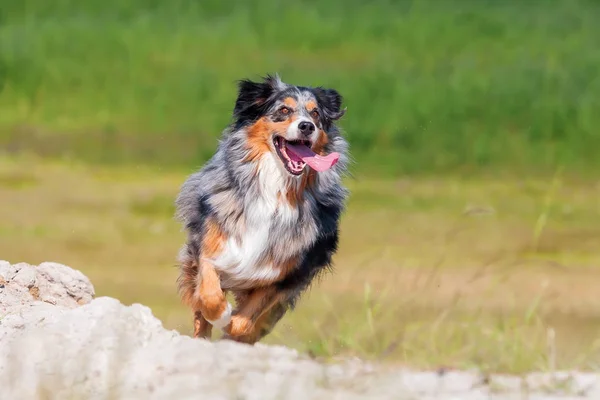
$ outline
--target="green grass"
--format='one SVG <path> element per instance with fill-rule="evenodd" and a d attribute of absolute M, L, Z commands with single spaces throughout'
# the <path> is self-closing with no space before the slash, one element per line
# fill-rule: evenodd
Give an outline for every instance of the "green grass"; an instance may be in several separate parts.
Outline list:
<path fill-rule="evenodd" d="M 425 368 L 450 367 L 477 367 L 490 371 L 520 372 L 556 368 L 598 369 L 600 365 L 600 299 L 598 295 L 600 257 L 597 246 L 600 236 L 598 222 L 600 187 L 593 182 L 565 178 L 561 173 L 544 180 L 513 176 L 500 179 L 451 177 L 392 180 L 355 179 L 347 181 L 353 195 L 342 221 L 340 250 L 335 259 L 335 272 L 324 277 L 300 301 L 297 309 L 285 317 L 265 342 L 287 345 L 322 359 L 349 356 Z M 167 327 L 190 335 L 192 326 L 190 311 L 180 304 L 176 291 L 176 256 L 186 237 L 173 218 L 173 200 L 188 171 L 163 171 L 157 166 L 119 167 L 93 166 L 77 163 L 56 163 L 29 157 L 0 158 L 0 258 L 14 263 L 23 261 L 35 264 L 45 261 L 60 262 L 83 271 L 93 281 L 98 296 L 114 296 L 126 304 L 137 302 L 149 306 Z M 538 227 L 541 214 L 546 216 L 543 228 Z"/>
<path fill-rule="evenodd" d="M 504 1 L 446 0 L 367 1 L 348 0 L 277 2 L 270 0 L 243 2 L 175 0 L 2 0 L 0 7 L 0 258 L 34 263 L 53 260 L 81 269 L 92 279 L 99 294 L 148 305 L 171 328 L 190 333 L 190 313 L 179 304 L 175 290 L 175 257 L 184 237 L 172 218 L 174 197 L 190 167 L 197 167 L 213 153 L 219 133 L 230 120 L 237 79 L 277 72 L 289 83 L 335 87 L 344 95 L 348 111 L 341 123 L 351 143 L 356 178 L 348 181 L 353 194 L 344 220 L 336 270 L 303 299 L 297 311 L 287 316 L 266 342 L 285 344 L 321 357 L 352 355 L 427 367 L 475 365 L 489 370 L 518 371 L 559 367 L 598 368 L 600 361 L 598 279 L 598 185 L 588 178 L 599 168 L 600 127 L 600 2 L 590 0 Z"/>
<path fill-rule="evenodd" d="M 33 0 L 4 0 L 0 9 L 0 148 L 107 163 L 151 161 L 165 165 L 198 165 L 211 155 L 221 130 L 228 123 L 235 96 L 235 80 L 277 71 L 290 83 L 333 86 L 345 96 L 348 112 L 342 124 L 351 142 L 359 171 L 393 174 L 507 167 L 520 170 L 552 172 L 557 164 L 583 174 L 600 165 L 596 150 L 599 146 L 600 47 L 596 44 L 600 33 L 600 3 L 589 0 L 508 1 L 430 0 L 365 2 L 343 0 L 279 2 L 267 0 L 253 2 L 113 0 L 59 1 Z"/>

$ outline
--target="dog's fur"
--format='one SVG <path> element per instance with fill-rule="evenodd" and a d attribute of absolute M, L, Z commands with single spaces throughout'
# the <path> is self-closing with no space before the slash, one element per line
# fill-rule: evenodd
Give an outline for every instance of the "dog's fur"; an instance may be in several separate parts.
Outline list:
<path fill-rule="evenodd" d="M 252 344 L 267 335 L 318 275 L 330 266 L 338 245 L 338 224 L 348 193 L 341 183 L 348 163 L 348 144 L 334 123 L 347 111 L 341 108 L 342 98 L 336 90 L 317 87 L 305 87 L 286 84 L 276 75 L 264 77 L 260 82 L 239 81 L 237 100 L 233 112 L 233 121 L 224 131 L 215 154 L 199 171 L 189 176 L 183 185 L 176 201 L 177 216 L 187 231 L 187 242 L 180 254 L 180 273 L 178 287 L 181 298 L 194 312 L 194 336 L 210 338 L 212 326 L 223 329 L 226 338 Z M 312 121 L 316 128 L 310 139 L 313 151 L 322 155 L 335 151 L 340 154 L 339 162 L 327 171 L 317 172 L 306 165 L 300 175 L 294 175 L 287 170 L 276 151 L 273 141 L 274 133 L 290 140 L 298 139 L 298 125 L 299 121 Z M 226 291 L 233 292 L 237 307 L 233 314 L 225 296 Z"/>

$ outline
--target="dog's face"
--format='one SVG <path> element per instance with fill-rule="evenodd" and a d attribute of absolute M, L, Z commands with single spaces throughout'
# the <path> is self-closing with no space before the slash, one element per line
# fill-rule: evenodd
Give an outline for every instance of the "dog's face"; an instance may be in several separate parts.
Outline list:
<path fill-rule="evenodd" d="M 325 148 L 330 139 L 329 133 L 334 121 L 342 117 L 345 111 L 340 109 L 342 100 L 339 93 L 332 89 L 302 87 L 285 84 L 277 77 L 268 76 L 261 82 L 254 82 L 246 80 L 240 82 L 238 96 L 234 110 L 237 128 L 245 128 L 248 138 L 249 160 L 258 160 L 266 152 L 273 152 L 281 162 L 286 171 L 293 176 L 300 176 L 307 168 L 307 164 L 317 171 L 325 171 L 337 162 L 338 153 L 326 155 Z"/>

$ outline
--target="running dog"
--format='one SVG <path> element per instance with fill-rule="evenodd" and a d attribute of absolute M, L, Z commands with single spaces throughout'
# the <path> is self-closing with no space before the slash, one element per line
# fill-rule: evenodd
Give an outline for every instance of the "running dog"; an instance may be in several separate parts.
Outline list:
<path fill-rule="evenodd" d="M 178 291 L 183 303 L 192 309 L 194 316 L 194 337 L 211 338 L 212 326 L 223 331 L 223 338 L 251 344 L 261 340 L 294 305 L 299 297 L 321 273 L 328 270 L 338 246 L 339 222 L 348 194 L 342 182 L 349 161 L 348 144 L 335 122 L 347 112 L 341 108 L 342 96 L 332 88 L 295 86 L 285 83 L 276 75 L 269 75 L 256 82 L 244 79 L 239 82 L 232 123 L 223 131 L 215 154 L 200 170 L 190 175 L 183 184 L 176 200 L 176 214 L 187 234 L 187 241 L 179 255 Z M 235 311 L 225 297 L 227 292 L 232 292 L 236 306 Z"/>

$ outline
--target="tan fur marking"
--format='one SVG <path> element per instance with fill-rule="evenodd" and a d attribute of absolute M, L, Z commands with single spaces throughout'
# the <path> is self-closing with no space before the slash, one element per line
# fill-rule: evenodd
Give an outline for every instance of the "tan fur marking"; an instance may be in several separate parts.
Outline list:
<path fill-rule="evenodd" d="M 290 124 L 295 121 L 296 117 L 292 117 L 280 122 L 273 122 L 264 117 L 263 117 L 247 129 L 248 137 L 248 141 L 247 145 L 250 150 L 244 161 L 258 161 L 262 155 L 271 150 L 270 144 L 273 133 L 277 132 L 284 136 Z"/>
<path fill-rule="evenodd" d="M 233 338 L 235 341 L 248 344 L 253 344 L 257 342 L 272 331 L 273 328 L 280 319 L 285 313 L 285 306 L 280 303 L 276 303 L 271 309 L 258 318 L 250 332 L 244 335 L 240 335 Z"/>
<path fill-rule="evenodd" d="M 286 199 L 290 206 L 294 208 L 303 200 L 305 191 L 306 189 L 311 187 L 315 184 L 316 172 L 308 167 L 306 167 L 307 169 L 300 178 L 301 180 L 297 185 L 293 186 L 287 188 L 286 195 Z"/>
<path fill-rule="evenodd" d="M 288 97 L 283 100 L 283 104 L 286 106 L 292 108 L 290 109 L 294 109 L 297 107 L 297 103 L 296 100 L 290 97 Z"/>
<path fill-rule="evenodd" d="M 260 335 L 260 331 L 265 327 L 266 323 L 269 319 L 269 311 L 260 317 L 254 325 L 249 328 L 239 329 L 241 328 L 235 328 L 235 334 L 231 334 L 234 340 L 238 342 L 250 344 L 254 343 L 258 340 Z M 236 319 L 233 317 L 232 322 Z"/>
<path fill-rule="evenodd" d="M 206 257 L 212 257 L 216 255 L 222 248 L 226 237 L 219 226 L 212 219 L 208 219 L 206 223 L 206 232 L 203 238 L 202 245 L 202 255 Z"/>
<path fill-rule="evenodd" d="M 226 328 L 229 335 L 234 336 L 238 336 L 245 335 L 249 334 L 252 330 L 254 325 L 251 319 L 245 316 L 233 316 L 230 325 Z"/>
<path fill-rule="evenodd" d="M 264 153 L 268 152 L 270 149 L 268 142 L 270 135 L 269 128 L 269 124 L 266 118 L 262 118 L 248 128 L 248 142 L 247 144 L 250 151 L 245 161 L 258 161 Z"/>
<path fill-rule="evenodd" d="M 195 296 L 196 305 L 193 309 L 200 310 L 205 319 L 214 320 L 212 321 L 219 319 L 227 307 L 227 303 L 224 292 L 222 291 L 218 274 L 213 265 L 206 261 L 202 261 L 200 271 L 201 275 Z"/>
<path fill-rule="evenodd" d="M 222 316 L 227 307 L 227 303 L 224 292 L 221 290 L 219 277 L 215 269 L 209 262 L 185 258 L 182 262 L 182 269 L 178 279 L 179 287 L 179 292 L 183 303 L 191 307 L 194 312 L 194 337 L 199 337 L 210 338 L 212 326 L 206 319 L 215 320 Z M 207 247 L 207 253 L 218 251 L 223 243 L 224 237 L 223 233 L 219 230 L 216 224 L 209 223 L 204 243 Z"/>
<path fill-rule="evenodd" d="M 196 312 L 200 311 L 203 318 L 210 320 L 217 320 L 223 313 L 228 305 L 220 285 L 220 277 L 212 264 L 205 260 L 199 260 L 199 268 L 196 269 L 197 273 L 196 287 L 191 300 L 193 310 Z M 205 257 L 210 258 L 216 256 L 222 249 L 226 237 L 218 225 L 214 220 L 210 219 L 206 221 L 206 231 L 203 237 L 201 257 Z M 202 321 L 198 319 L 199 329 L 202 330 Z"/>
<path fill-rule="evenodd" d="M 283 279 L 289 272 L 297 266 L 299 259 L 298 257 L 293 257 L 280 264 L 276 265 L 274 263 L 276 270 L 277 268 L 280 272 L 279 279 Z"/>
<path fill-rule="evenodd" d="M 329 142 L 328 136 L 327 135 L 323 130 L 319 130 L 319 134 L 317 140 L 313 146 L 313 150 L 315 153 L 325 156 L 324 151 L 325 147 Z"/>
<path fill-rule="evenodd" d="M 238 304 L 238 310 L 236 314 L 232 316 L 231 323 L 224 329 L 227 334 L 234 337 L 244 335 L 251 333 L 257 320 L 280 300 L 280 295 L 277 291 L 274 286 L 270 286 L 250 291 L 248 295 L 241 298 L 241 304 Z"/>
<path fill-rule="evenodd" d="M 309 113 L 313 111 L 313 110 L 317 108 L 317 103 L 315 101 L 309 100 L 306 104 L 306 109 Z"/>
<path fill-rule="evenodd" d="M 292 186 L 293 187 L 288 187 L 286 191 L 286 199 L 289 204 L 292 208 L 296 208 L 299 202 L 302 200 L 303 196 L 303 190 L 299 189 L 297 190 Z M 301 182 L 299 186 L 301 186 L 304 181 L 304 175 Z"/>

